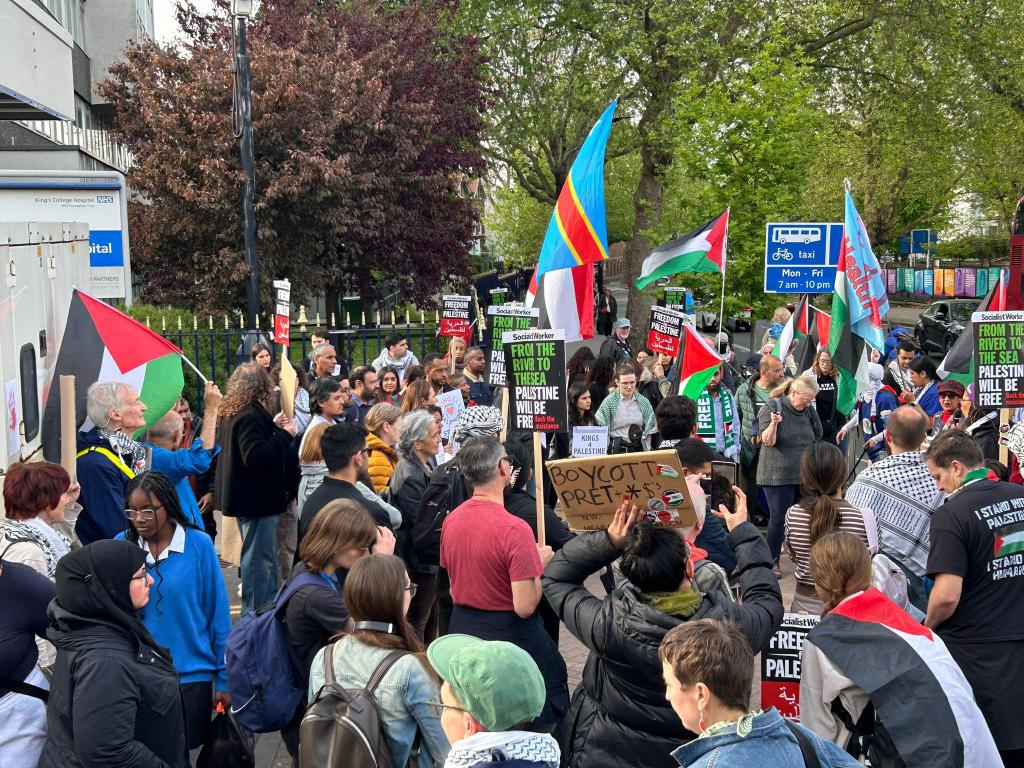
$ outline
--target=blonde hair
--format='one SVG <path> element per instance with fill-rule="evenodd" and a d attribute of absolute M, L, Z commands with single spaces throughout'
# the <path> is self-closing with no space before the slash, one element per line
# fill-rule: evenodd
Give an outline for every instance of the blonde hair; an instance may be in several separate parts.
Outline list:
<path fill-rule="evenodd" d="M 376 434 L 382 429 L 385 424 L 393 424 L 399 420 L 402 416 L 402 411 L 398 406 L 388 403 L 379 403 L 370 408 L 365 417 L 364 421 L 364 425 L 369 432 Z"/>
<path fill-rule="evenodd" d="M 771 398 L 777 398 L 787 394 L 792 390 L 808 396 L 816 397 L 819 391 L 819 388 L 816 382 L 805 376 L 801 375 L 784 382 L 771 392 Z"/>
<path fill-rule="evenodd" d="M 871 585 L 871 554 L 861 539 L 850 532 L 838 531 L 822 535 L 813 546 L 810 555 L 810 571 L 815 584 L 823 594 L 825 612 L 833 610 L 843 599 L 851 594 L 868 589 Z"/>
<path fill-rule="evenodd" d="M 791 311 L 787 308 L 783 306 L 779 306 L 775 311 L 772 318 L 772 323 L 779 323 L 784 325 L 788 322 L 792 315 Z"/>

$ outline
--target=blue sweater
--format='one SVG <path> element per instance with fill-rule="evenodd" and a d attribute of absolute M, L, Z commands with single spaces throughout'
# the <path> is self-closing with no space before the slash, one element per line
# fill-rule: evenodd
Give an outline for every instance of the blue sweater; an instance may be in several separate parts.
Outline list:
<path fill-rule="evenodd" d="M 171 552 L 155 565 L 147 564 L 147 572 L 155 580 L 151 586 L 149 601 L 141 612 L 143 622 L 157 642 L 171 651 L 181 683 L 214 681 L 214 690 L 227 691 L 227 683 L 224 655 L 226 640 L 231 629 L 230 606 L 224 580 L 212 541 L 203 531 L 190 528 L 186 532 L 184 552 Z M 124 539 L 124 531 L 115 538 Z"/>
<path fill-rule="evenodd" d="M 212 450 L 203 448 L 201 439 L 197 438 L 189 450 L 183 449 L 172 451 L 146 443 L 152 448 L 152 470 L 168 475 L 175 487 L 183 510 L 187 518 L 202 530 L 204 526 L 200 510 L 194 493 L 189 482 L 189 477 L 200 475 L 208 471 L 213 459 L 221 449 L 216 444 Z"/>

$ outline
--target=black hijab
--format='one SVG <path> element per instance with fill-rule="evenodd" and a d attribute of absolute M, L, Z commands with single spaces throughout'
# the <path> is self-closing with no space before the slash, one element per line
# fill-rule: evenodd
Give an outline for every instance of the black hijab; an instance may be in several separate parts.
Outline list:
<path fill-rule="evenodd" d="M 138 616 L 131 599 L 130 584 L 136 573 L 146 562 L 146 552 L 139 547 L 126 541 L 100 540 L 69 553 L 58 561 L 55 574 L 57 605 L 77 616 L 102 620 L 120 628 L 170 660 L 170 652 L 157 644 Z"/>

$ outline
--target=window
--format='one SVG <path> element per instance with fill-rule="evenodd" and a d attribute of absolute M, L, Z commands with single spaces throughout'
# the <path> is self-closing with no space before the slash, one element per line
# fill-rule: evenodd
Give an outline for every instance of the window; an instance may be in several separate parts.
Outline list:
<path fill-rule="evenodd" d="M 24 430 L 24 440 L 29 443 L 39 434 L 40 417 L 37 385 L 35 349 L 31 343 L 22 346 L 20 353 L 20 368 L 22 415 Z"/>

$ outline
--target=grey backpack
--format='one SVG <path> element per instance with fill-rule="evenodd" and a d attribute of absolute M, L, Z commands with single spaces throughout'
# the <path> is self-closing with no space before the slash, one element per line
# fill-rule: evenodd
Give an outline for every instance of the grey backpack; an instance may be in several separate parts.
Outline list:
<path fill-rule="evenodd" d="M 373 698 L 373 692 L 393 665 L 409 652 L 402 650 L 391 651 L 379 664 L 363 688 L 350 689 L 344 687 L 335 680 L 333 658 L 335 643 L 326 646 L 324 657 L 325 682 L 308 706 L 299 728 L 299 768 L 396 768 L 381 723 L 380 716 Z M 409 765 L 416 766 L 416 743 Z"/>

